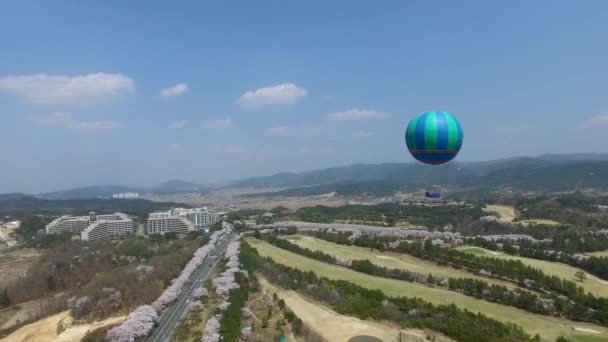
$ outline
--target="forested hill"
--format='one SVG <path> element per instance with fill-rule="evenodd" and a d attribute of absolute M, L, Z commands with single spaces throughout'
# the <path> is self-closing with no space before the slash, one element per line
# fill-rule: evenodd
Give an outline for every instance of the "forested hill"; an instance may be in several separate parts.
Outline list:
<path fill-rule="evenodd" d="M 534 158 L 515 158 L 485 162 L 455 163 L 438 166 L 430 166 L 414 163 L 357 164 L 299 173 L 282 173 L 271 176 L 250 178 L 232 183 L 229 187 L 291 187 L 314 186 L 307 189 L 288 189 L 285 194 L 311 194 L 333 189 L 338 192 L 342 189 L 359 191 L 365 183 L 371 187 L 385 189 L 390 187 L 407 188 L 425 186 L 430 184 L 460 187 L 510 187 L 521 190 L 546 191 L 557 191 L 596 187 L 608 187 L 608 155 L 600 154 L 577 154 L 575 155 L 545 155 Z"/>
<path fill-rule="evenodd" d="M 0 215 L 8 215 L 29 214 L 34 213 L 41 214 L 45 213 L 54 215 L 69 214 L 86 215 L 91 211 L 95 211 L 101 214 L 121 212 L 142 217 L 146 217 L 149 212 L 159 210 L 165 210 L 174 207 L 191 207 L 189 205 L 170 202 L 155 202 L 139 199 L 86 199 L 56 200 L 42 199 L 20 194 L 12 194 L 9 196 L 0 195 Z"/>
<path fill-rule="evenodd" d="M 97 198 L 111 198 L 113 194 L 128 192 L 134 192 L 142 194 L 152 194 L 159 195 L 185 193 L 202 193 L 207 191 L 211 188 L 194 182 L 177 180 L 173 180 L 151 187 L 134 187 L 115 185 L 102 185 L 82 187 L 66 190 L 44 193 L 37 196 L 46 199 L 74 199 Z"/>

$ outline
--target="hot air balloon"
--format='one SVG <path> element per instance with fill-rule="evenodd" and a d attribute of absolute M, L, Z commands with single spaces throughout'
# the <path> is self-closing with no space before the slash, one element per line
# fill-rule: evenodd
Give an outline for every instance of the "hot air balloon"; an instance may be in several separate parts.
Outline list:
<path fill-rule="evenodd" d="M 461 149 L 463 140 L 463 132 L 462 127 L 456 118 L 451 113 L 440 111 L 430 111 L 419 114 L 410 121 L 405 132 L 405 140 L 409 151 L 415 159 L 425 164 L 436 165 L 447 163 L 455 157 Z M 432 190 L 426 190 L 425 196 L 431 198 L 439 198 L 440 194 L 436 191 Z"/>

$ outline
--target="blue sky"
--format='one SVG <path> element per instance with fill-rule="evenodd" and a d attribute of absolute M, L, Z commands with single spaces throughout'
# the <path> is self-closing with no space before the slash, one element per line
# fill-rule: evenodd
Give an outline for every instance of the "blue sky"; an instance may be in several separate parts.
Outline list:
<path fill-rule="evenodd" d="M 358 162 L 411 162 L 402 135 L 409 119 L 424 110 L 445 110 L 454 114 L 464 126 L 465 141 L 458 160 L 481 160 L 546 153 L 608 152 L 608 1 L 306 1 L 178 2 L 156 1 L 17 1 L 0 3 L 0 118 L 3 164 L 0 174 L 0 192 L 19 191 L 32 192 L 95 184 L 148 185 L 175 178 L 206 182 L 213 182 L 284 171 L 299 171 Z"/>

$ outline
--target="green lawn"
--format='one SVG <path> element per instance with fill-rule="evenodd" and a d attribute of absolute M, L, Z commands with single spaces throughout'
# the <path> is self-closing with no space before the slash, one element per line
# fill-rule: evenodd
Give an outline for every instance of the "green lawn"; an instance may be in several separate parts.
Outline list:
<path fill-rule="evenodd" d="M 379 266 L 401 269 L 426 274 L 430 273 L 434 276 L 442 278 L 447 278 L 451 277 L 472 278 L 480 279 L 493 284 L 503 285 L 514 289 L 518 286 L 506 281 L 502 281 L 484 277 L 472 273 L 446 266 L 440 266 L 433 262 L 424 260 L 405 254 L 385 252 L 354 246 L 349 246 L 341 245 L 304 235 L 287 235 L 282 237 L 300 246 L 308 249 L 321 251 L 339 257 L 357 260 L 367 259 Z"/>
<path fill-rule="evenodd" d="M 391 296 L 403 296 L 418 297 L 435 304 L 453 304 L 474 312 L 481 312 L 498 320 L 509 321 L 520 325 L 531 335 L 538 333 L 545 341 L 553 341 L 559 336 L 572 336 L 575 332 L 572 328 L 577 327 L 591 329 L 598 332 L 598 334 L 576 332 L 577 335 L 583 336 L 592 335 L 604 337 L 608 342 L 608 329 L 596 325 L 574 322 L 563 319 L 529 313 L 515 308 L 492 303 L 476 299 L 454 292 L 438 288 L 434 288 L 397 280 L 373 276 L 357 272 L 338 266 L 328 264 L 294 254 L 254 238 L 249 237 L 245 240 L 258 250 L 261 256 L 269 257 L 279 263 L 300 269 L 304 271 L 312 271 L 321 276 L 348 281 L 370 289 L 378 289 Z"/>
<path fill-rule="evenodd" d="M 536 268 L 542 269 L 546 274 L 553 275 L 574 281 L 588 291 L 598 296 L 608 297 L 608 281 L 603 280 L 587 273 L 587 279 L 580 283 L 574 276 L 575 272 L 582 270 L 566 264 L 521 257 L 509 255 L 504 253 L 497 252 L 474 246 L 462 246 L 457 249 L 480 255 L 501 258 L 513 259 L 522 261 L 524 263 Z"/>

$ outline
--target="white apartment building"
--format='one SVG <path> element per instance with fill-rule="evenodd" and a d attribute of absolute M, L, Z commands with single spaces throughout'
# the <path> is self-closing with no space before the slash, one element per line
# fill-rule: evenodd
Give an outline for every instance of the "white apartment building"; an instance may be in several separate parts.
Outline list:
<path fill-rule="evenodd" d="M 119 199 L 130 199 L 139 198 L 140 196 L 140 194 L 136 192 L 122 192 L 124 193 L 120 193 L 114 194 L 113 193 L 112 198 Z"/>
<path fill-rule="evenodd" d="M 125 213 L 118 213 L 107 215 L 97 215 L 92 211 L 89 216 L 62 216 L 54 220 L 46 226 L 45 231 L 49 234 L 53 234 L 65 232 L 69 232 L 73 234 L 79 234 L 83 241 L 96 240 L 116 236 L 123 236 L 133 234 L 133 221 Z"/>
<path fill-rule="evenodd" d="M 150 213 L 148 220 L 148 234 L 163 234 L 167 232 L 186 233 L 208 226 L 221 220 L 220 216 L 210 212 L 205 207 L 189 209 L 181 208 L 175 208 L 171 210 L 160 212 Z"/>

